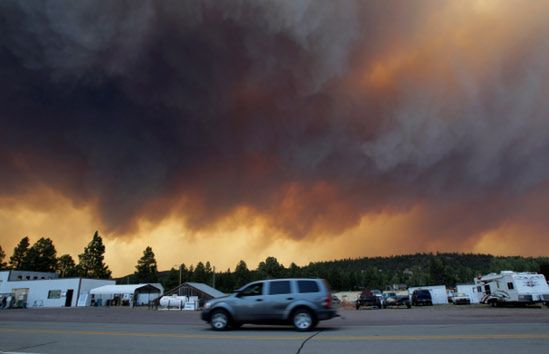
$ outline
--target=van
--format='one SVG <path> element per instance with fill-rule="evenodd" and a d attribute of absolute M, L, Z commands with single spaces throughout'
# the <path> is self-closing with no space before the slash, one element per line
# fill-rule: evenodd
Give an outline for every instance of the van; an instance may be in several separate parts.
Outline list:
<path fill-rule="evenodd" d="M 426 289 L 416 289 L 412 294 L 412 305 L 416 306 L 421 305 L 427 305 L 431 306 L 433 305 L 431 293 Z"/>

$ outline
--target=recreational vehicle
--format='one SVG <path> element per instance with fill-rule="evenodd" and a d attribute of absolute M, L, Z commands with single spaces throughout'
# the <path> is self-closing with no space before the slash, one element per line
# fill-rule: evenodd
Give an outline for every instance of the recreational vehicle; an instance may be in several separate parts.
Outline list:
<path fill-rule="evenodd" d="M 516 305 L 545 304 L 549 306 L 549 287 L 543 274 L 521 272 L 503 271 L 500 274 L 492 273 L 476 279 L 475 282 L 480 288 L 483 294 L 481 302 L 494 306 L 507 305 Z"/>

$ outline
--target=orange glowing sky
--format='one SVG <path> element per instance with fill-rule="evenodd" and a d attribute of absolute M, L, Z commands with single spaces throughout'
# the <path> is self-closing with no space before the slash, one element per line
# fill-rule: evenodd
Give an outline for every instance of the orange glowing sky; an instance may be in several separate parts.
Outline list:
<path fill-rule="evenodd" d="M 69 253 L 76 259 L 98 229 L 106 244 L 106 262 L 116 277 L 132 272 L 145 247 L 152 246 L 161 270 L 182 262 L 188 265 L 208 260 L 219 270 L 232 269 L 243 258 L 252 269 L 269 255 L 285 264 L 342 258 L 442 251 L 474 252 L 507 255 L 548 256 L 549 224 L 543 211 L 549 207 L 549 23 L 549 1 L 311 1 L 301 0 L 265 2 L 191 2 L 186 5 L 139 1 L 135 4 L 77 4 L 28 7 L 9 1 L 0 5 L 0 33 L 6 33 L 0 51 L 0 106 L 0 164 L 0 244 L 8 256 L 22 236 L 52 238 L 59 254 Z"/>

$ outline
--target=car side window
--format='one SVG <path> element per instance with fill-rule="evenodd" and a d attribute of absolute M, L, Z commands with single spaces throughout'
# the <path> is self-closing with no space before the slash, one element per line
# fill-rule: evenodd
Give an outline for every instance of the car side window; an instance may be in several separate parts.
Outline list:
<path fill-rule="evenodd" d="M 288 294 L 292 293 L 291 292 L 291 288 L 290 281 L 271 281 L 269 285 L 269 295 Z"/>
<path fill-rule="evenodd" d="M 298 282 L 298 287 L 299 293 L 315 293 L 320 291 L 319 287 L 316 281 L 302 280 Z"/>
<path fill-rule="evenodd" d="M 254 296 L 262 295 L 263 291 L 263 284 L 262 282 L 260 283 L 256 283 L 252 284 L 245 288 L 241 291 L 238 294 L 239 297 Z"/>

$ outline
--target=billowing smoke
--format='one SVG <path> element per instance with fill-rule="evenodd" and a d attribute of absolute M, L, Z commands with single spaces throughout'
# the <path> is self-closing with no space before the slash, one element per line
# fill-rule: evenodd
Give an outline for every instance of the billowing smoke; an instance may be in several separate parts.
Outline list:
<path fill-rule="evenodd" d="M 549 47 L 548 2 L 499 1 L 441 2 L 284 0 L 280 1 L 4 1 L 0 2 L 0 196 L 17 196 L 44 185 L 62 193 L 78 205 L 93 205 L 108 231 L 129 235 L 139 219 L 157 221 L 169 214 L 178 213 L 190 229 L 200 230 L 241 207 L 269 219 L 269 225 L 289 237 L 300 238 L 323 234 L 338 234 L 357 224 L 364 215 L 402 212 L 420 206 L 425 214 L 410 233 L 419 239 L 443 239 L 459 243 L 512 222 L 536 224 L 547 233 L 549 226 L 543 214 L 526 212 L 548 207 L 549 155 Z"/>

